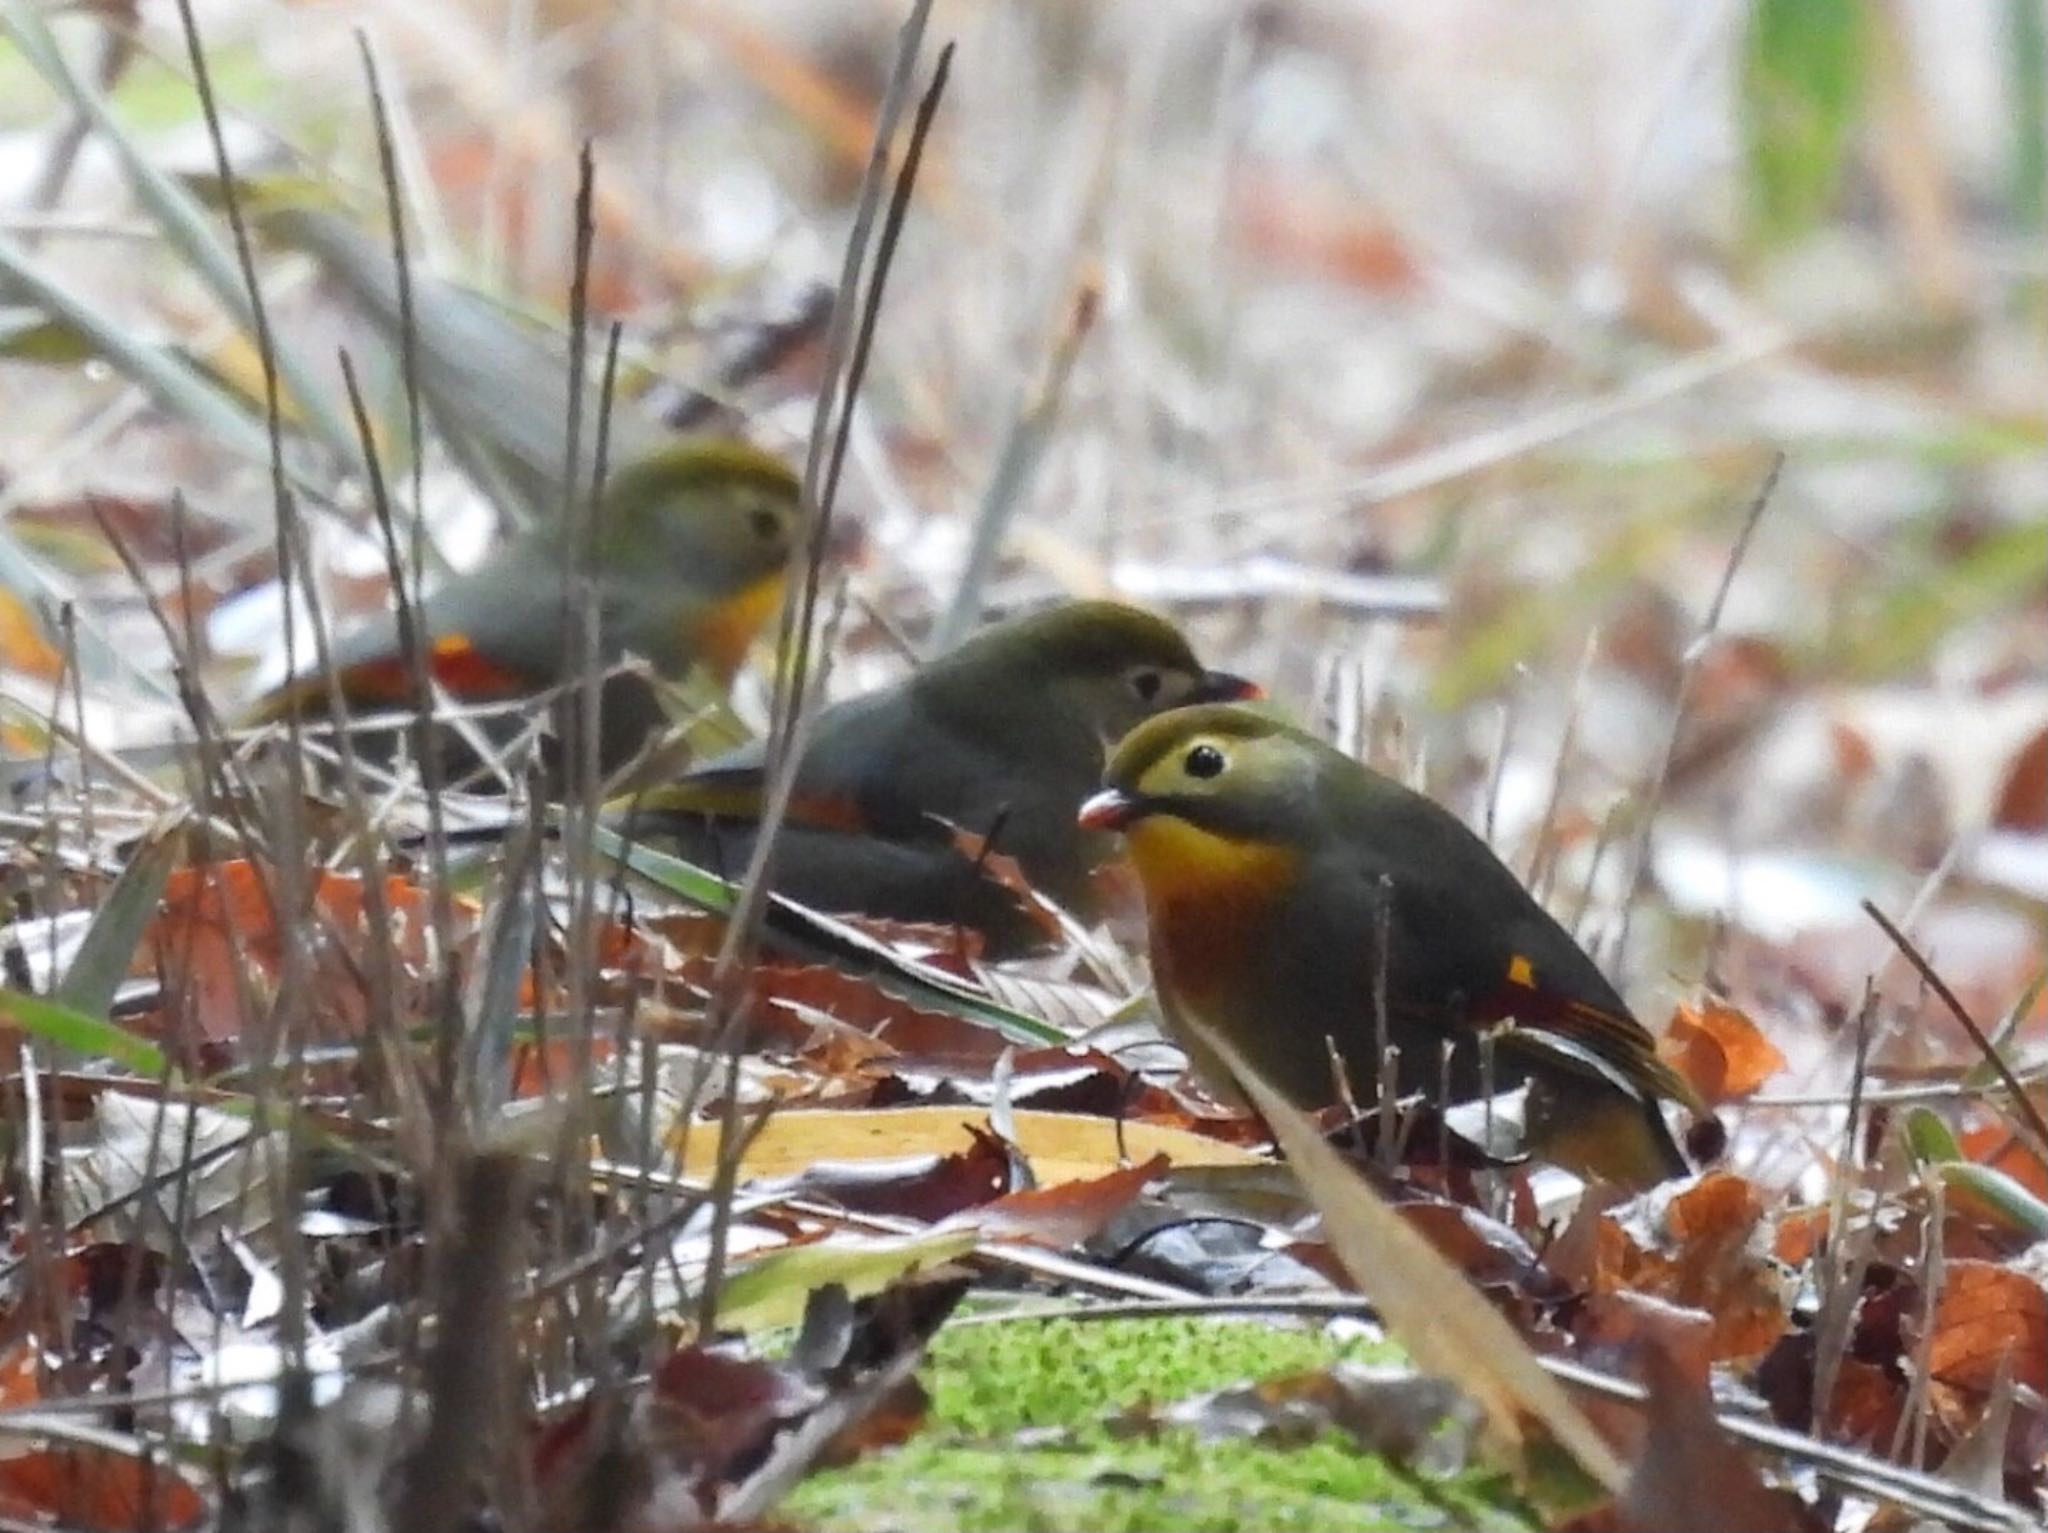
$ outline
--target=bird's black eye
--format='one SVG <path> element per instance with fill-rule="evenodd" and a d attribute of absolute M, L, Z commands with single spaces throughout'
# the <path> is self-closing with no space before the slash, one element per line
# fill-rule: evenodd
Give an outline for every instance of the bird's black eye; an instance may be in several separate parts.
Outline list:
<path fill-rule="evenodd" d="M 1147 704 L 1154 702 L 1159 695 L 1163 684 L 1163 678 L 1159 672 L 1152 670 L 1139 670 L 1132 673 L 1129 679 L 1134 690 L 1141 701 Z"/>
<path fill-rule="evenodd" d="M 750 514 L 750 525 L 755 534 L 764 541 L 775 540 L 781 533 L 781 520 L 773 510 L 765 507 L 757 507 Z"/>
<path fill-rule="evenodd" d="M 1227 764 L 1225 754 L 1215 746 L 1208 744 L 1198 744 L 1188 752 L 1184 762 L 1184 769 L 1189 777 L 1200 779 L 1211 779 L 1222 773 Z"/>

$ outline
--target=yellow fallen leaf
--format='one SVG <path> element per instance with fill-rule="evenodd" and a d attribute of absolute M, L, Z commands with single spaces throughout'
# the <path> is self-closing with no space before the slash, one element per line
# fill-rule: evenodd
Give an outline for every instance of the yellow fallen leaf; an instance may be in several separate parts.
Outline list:
<path fill-rule="evenodd" d="M 986 1127 L 989 1112 L 983 1107 L 961 1105 L 839 1111 L 810 1109 L 776 1112 L 748 1146 L 740 1168 L 741 1180 L 794 1176 L 821 1162 L 862 1162 L 961 1152 L 971 1145 L 970 1127 Z M 1172 1166 L 1236 1166 L 1262 1163 L 1261 1155 L 1178 1128 L 1126 1121 L 1121 1128 L 1112 1120 L 1081 1114 L 1018 1109 L 1013 1115 L 1017 1142 L 1042 1187 L 1094 1178 L 1128 1163 L 1163 1155 Z M 715 1121 L 692 1123 L 677 1147 L 689 1172 L 708 1175 L 718 1153 L 719 1125 Z"/>
<path fill-rule="evenodd" d="M 15 592 L 0 587 L 0 668 L 15 670 L 46 681 L 56 681 L 63 671 L 62 657 L 46 638 L 40 621 L 26 602 Z"/>
<path fill-rule="evenodd" d="M 970 1253 L 979 1241 L 976 1230 L 966 1228 L 931 1232 L 913 1237 L 872 1237 L 839 1232 L 822 1241 L 776 1249 L 740 1267 L 728 1276 L 719 1293 L 717 1319 L 720 1329 L 747 1331 L 793 1325 L 801 1320 L 810 1294 L 829 1283 L 841 1285 L 851 1299 L 867 1298 L 914 1272 L 935 1268 Z"/>
<path fill-rule="evenodd" d="M 267 392 L 262 354 L 253 340 L 238 330 L 224 336 L 202 359 L 220 380 L 247 402 L 259 410 L 265 407 Z M 280 380 L 278 412 L 283 424 L 303 427 L 306 419 L 303 408 Z"/>

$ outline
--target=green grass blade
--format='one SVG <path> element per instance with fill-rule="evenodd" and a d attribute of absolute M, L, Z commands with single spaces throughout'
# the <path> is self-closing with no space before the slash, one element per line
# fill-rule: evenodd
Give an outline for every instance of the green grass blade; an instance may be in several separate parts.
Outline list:
<path fill-rule="evenodd" d="M 165 349 L 137 338 L 130 327 L 57 280 L 12 241 L 0 235 L 0 283 L 11 284 L 58 323 L 76 332 L 123 374 L 163 405 L 216 436 L 228 447 L 256 461 L 268 461 L 268 441 L 264 426 L 231 398 Z"/>
<path fill-rule="evenodd" d="M 1752 208 L 1758 234 L 1767 245 L 1792 240 L 1814 228 L 1833 202 L 1864 101 L 1868 41 L 1862 0 L 1753 0 L 1742 50 L 1740 107 Z"/>
<path fill-rule="evenodd" d="M 42 77 L 86 119 L 117 159 L 139 204 L 154 218 L 169 243 L 252 342 L 255 336 L 254 311 L 238 258 L 220 235 L 201 203 L 178 183 L 151 165 L 115 116 L 103 94 L 73 68 L 38 10 L 24 0 L 0 0 L 0 25 Z M 346 461 L 354 462 L 358 449 L 353 431 L 346 425 L 326 391 L 318 387 L 305 367 L 280 347 L 276 360 L 280 379 L 323 444 Z"/>
<path fill-rule="evenodd" d="M 143 1077 L 162 1078 L 169 1072 L 167 1058 L 157 1046 L 109 1021 L 97 1018 L 64 1005 L 15 990 L 0 988 L 0 1016 L 25 1032 L 49 1044 L 90 1056 L 107 1058 Z"/>
<path fill-rule="evenodd" d="M 131 967 L 136 949 L 155 914 L 168 878 L 182 851 L 180 836 L 165 834 L 148 843 L 134 855 L 103 902 L 60 983 L 53 990 L 50 999 L 85 1016 L 105 1016 Z"/>
<path fill-rule="evenodd" d="M 1065 1043 L 1068 1035 L 1049 1023 L 1004 1006 L 935 970 L 903 958 L 849 925 L 772 895 L 763 922 L 763 941 L 796 957 L 856 974 L 904 1003 L 950 1014 L 976 1024 L 991 1027 L 1024 1046 Z M 635 875 L 703 910 L 729 917 L 734 907 L 734 891 L 725 881 L 682 860 L 620 837 L 616 832 L 600 826 L 595 830 L 595 850 L 608 862 L 619 862 Z"/>

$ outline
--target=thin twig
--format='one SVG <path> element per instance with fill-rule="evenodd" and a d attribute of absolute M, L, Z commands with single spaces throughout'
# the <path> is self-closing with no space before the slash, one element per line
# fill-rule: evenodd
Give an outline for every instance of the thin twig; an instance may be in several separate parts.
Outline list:
<path fill-rule="evenodd" d="M 1686 652 L 1657 769 L 1646 785 L 1646 795 L 1636 830 L 1622 902 L 1620 925 L 1609 958 L 1609 968 L 1618 970 L 1625 960 L 1637 898 L 1648 869 L 1651 839 L 1680 734 L 1706 653 L 1718 627 L 1734 580 L 1761 519 L 1772 498 L 1786 461 L 1783 451 L 1774 453 L 1769 467 L 1752 500 L 1723 569 L 1720 581 L 1698 633 Z"/>
<path fill-rule="evenodd" d="M 2014 1108 L 2035 1136 L 2041 1153 L 2048 1154 L 2048 1120 L 2032 1101 L 2023 1084 L 1953 991 L 1905 934 L 1872 901 L 1864 899 L 1861 907 L 1880 927 L 1971 1038 L 2011 1095 Z"/>
<path fill-rule="evenodd" d="M 1816 1340 L 1815 1378 L 1811 1428 L 1817 1433 L 1833 1400 L 1835 1384 L 1850 1341 L 1850 1323 L 1870 1255 L 1870 1243 L 1867 1238 L 1852 1250 L 1853 1234 L 1848 1221 L 1851 1185 L 1860 1179 L 1861 1095 L 1866 1077 L 1876 1003 L 1875 987 L 1867 987 L 1856 1017 L 1855 1049 L 1850 1098 L 1843 1133 L 1842 1151 L 1831 1179 L 1828 1228 L 1834 1234 L 1819 1259 L 1820 1312 L 1814 1328 Z"/>
<path fill-rule="evenodd" d="M 356 34 L 376 136 L 380 179 L 384 187 L 398 303 L 401 377 L 406 399 L 408 440 L 411 450 L 412 541 L 408 587 L 406 562 L 400 559 L 393 510 L 382 473 L 372 474 L 372 507 L 382 538 L 393 592 L 400 642 L 414 689 L 415 748 L 428 824 L 427 842 L 430 912 L 440 966 L 434 1015 L 441 1034 L 452 1033 L 459 1025 L 459 980 L 450 958 L 455 949 L 453 898 L 449 882 L 442 765 L 429 722 L 432 695 L 426 651 L 431 639 L 418 619 L 424 603 L 425 556 L 430 546 L 424 508 L 424 420 L 419 372 L 417 320 L 396 145 L 388 103 L 367 33 L 358 27 Z M 363 437 L 366 463 L 374 463 L 375 439 Z M 453 1092 L 452 1070 L 439 1089 Z"/>
<path fill-rule="evenodd" d="M 890 147 L 906 101 L 932 0 L 918 0 L 900 31 L 896 63 L 880 113 L 833 315 L 825 381 L 815 412 L 804 478 L 804 497 L 811 513 L 808 535 L 801 545 L 801 590 L 785 601 L 780 630 L 783 664 L 766 746 L 767 790 L 753 848 L 713 971 L 709 1017 L 714 1033 L 737 1060 L 741 1021 L 739 982 L 765 910 L 775 844 L 793 789 L 808 712 L 812 630 L 824 554 L 856 396 L 872 341 L 890 257 L 907 208 L 921 147 L 945 79 L 951 48 L 943 50 L 932 86 L 920 108 L 877 250 L 876 272 L 854 325 L 865 253 L 887 175 Z M 728 1196 L 715 1197 L 710 1237 L 711 1258 L 699 1299 L 699 1318 L 707 1327 L 715 1314 L 729 1227 Z M 723 1148 L 732 1144 L 736 1101 L 728 1101 L 719 1180 L 727 1183 L 737 1170 Z M 728 1068 L 728 1085 L 736 1090 L 736 1068 Z"/>
<path fill-rule="evenodd" d="M 1006 533 L 1023 501 L 1024 493 L 1055 431 L 1071 375 L 1083 342 L 1092 329 L 1101 298 L 1093 278 L 1084 278 L 1070 299 L 1064 321 L 1041 371 L 999 452 L 971 530 L 968 550 L 954 594 L 935 628 L 928 652 L 944 653 L 966 636 L 980 607 L 981 592 L 993 570 Z"/>

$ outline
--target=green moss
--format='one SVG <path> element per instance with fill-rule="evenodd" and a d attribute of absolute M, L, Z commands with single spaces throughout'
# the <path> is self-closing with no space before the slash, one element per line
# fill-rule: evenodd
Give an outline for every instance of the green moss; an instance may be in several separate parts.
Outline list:
<path fill-rule="evenodd" d="M 1424 1480 L 1333 1437 L 1289 1448 L 1244 1441 L 1204 1442 L 1185 1428 L 1118 1439 L 1105 1424 L 1147 1401 L 1162 1405 L 1233 1384 L 1314 1368 L 1341 1358 L 1385 1358 L 1390 1349 L 1364 1342 L 1334 1342 L 1319 1330 L 1247 1322 L 1164 1319 L 953 1326 L 942 1333 L 922 1377 L 933 1396 L 933 1413 L 923 1432 L 902 1448 L 811 1479 L 783 1507 L 784 1515 L 806 1528 L 853 1530 L 1167 1529 L 1523 1528 L 1499 1479 L 1474 1473 L 1445 1484 Z M 1053 1441 L 1034 1441 L 1033 1431 L 1056 1433 Z"/>
<path fill-rule="evenodd" d="M 1167 1404 L 1230 1385 L 1318 1367 L 1340 1358 L 1387 1360 L 1400 1354 L 1382 1343 L 1335 1342 L 1318 1329 L 1254 1322 L 1164 1318 L 1153 1320 L 1016 1322 L 952 1326 L 942 1333 L 923 1378 L 934 1399 L 933 1420 L 964 1435 L 994 1437 L 1028 1429 L 1090 1425 L 1145 1402 Z"/>

